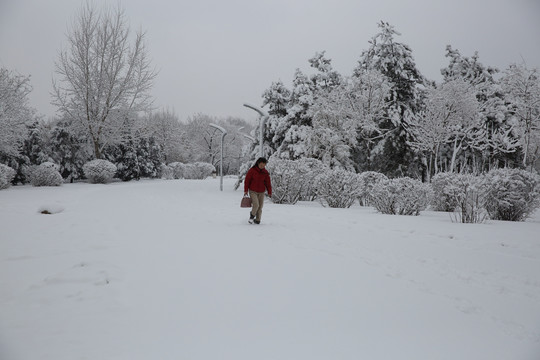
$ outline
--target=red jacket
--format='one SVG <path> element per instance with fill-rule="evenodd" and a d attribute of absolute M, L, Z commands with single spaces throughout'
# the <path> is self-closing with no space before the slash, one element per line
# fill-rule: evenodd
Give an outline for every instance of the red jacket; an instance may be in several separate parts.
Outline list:
<path fill-rule="evenodd" d="M 244 192 L 248 192 L 250 190 L 257 192 L 265 192 L 265 188 L 268 192 L 268 195 L 271 196 L 272 192 L 271 182 L 269 172 L 265 169 L 261 169 L 258 167 L 251 167 L 247 173 L 245 179 Z"/>

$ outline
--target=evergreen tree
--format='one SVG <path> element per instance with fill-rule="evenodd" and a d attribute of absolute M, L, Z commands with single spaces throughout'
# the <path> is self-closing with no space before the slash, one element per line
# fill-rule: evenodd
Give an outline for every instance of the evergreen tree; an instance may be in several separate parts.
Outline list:
<path fill-rule="evenodd" d="M 23 142 L 20 152 L 21 156 L 26 156 L 32 165 L 38 165 L 49 160 L 48 156 L 44 151 L 46 147 L 45 138 L 44 134 L 45 130 L 42 125 L 39 121 L 35 121 L 27 125 L 27 135 Z"/>
<path fill-rule="evenodd" d="M 390 104 L 385 122 L 384 127 L 392 130 L 377 144 L 376 149 L 379 153 L 374 158 L 374 169 L 392 176 L 408 174 L 413 174 L 418 170 L 413 167 L 415 159 L 414 152 L 407 145 L 408 136 L 406 115 L 408 111 L 413 113 L 417 111 L 419 104 L 419 92 L 418 85 L 424 84 L 425 80 L 417 68 L 412 55 L 412 51 L 408 45 L 395 41 L 395 36 L 401 35 L 388 22 L 379 23 L 380 32 L 370 40 L 370 47 L 362 53 L 357 67 L 354 72 L 354 76 L 360 76 L 364 70 L 376 70 L 386 76 L 392 85 L 392 90 L 389 100 Z"/>
<path fill-rule="evenodd" d="M 71 128 L 67 121 L 58 121 L 53 127 L 51 131 L 50 152 L 50 156 L 59 167 L 59 171 L 63 178 L 71 181 L 84 178 L 83 165 L 91 159 L 91 152 L 85 139 L 71 132 Z"/>

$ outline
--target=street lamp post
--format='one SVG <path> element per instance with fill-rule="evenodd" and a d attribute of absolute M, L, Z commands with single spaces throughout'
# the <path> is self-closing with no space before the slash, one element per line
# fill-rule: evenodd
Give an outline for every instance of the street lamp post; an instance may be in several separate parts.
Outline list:
<path fill-rule="evenodd" d="M 224 137 L 226 136 L 227 132 L 223 127 L 211 123 L 208 125 L 222 132 L 221 139 L 221 146 L 220 165 L 220 190 L 223 191 L 223 155 Z"/>
<path fill-rule="evenodd" d="M 264 157 L 264 147 L 263 143 L 264 135 L 264 129 L 265 123 L 268 118 L 268 114 L 265 111 L 258 107 L 245 103 L 244 102 L 244 106 L 256 111 L 260 116 L 260 132 L 259 136 L 260 146 L 260 157 Z"/>

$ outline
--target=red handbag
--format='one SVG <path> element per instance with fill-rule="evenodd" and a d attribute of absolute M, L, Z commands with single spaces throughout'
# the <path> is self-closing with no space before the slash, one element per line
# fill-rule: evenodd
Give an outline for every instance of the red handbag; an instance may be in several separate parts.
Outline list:
<path fill-rule="evenodd" d="M 244 196 L 241 201 L 240 207 L 245 208 L 253 207 L 252 206 L 252 201 L 250 197 L 248 196 Z"/>

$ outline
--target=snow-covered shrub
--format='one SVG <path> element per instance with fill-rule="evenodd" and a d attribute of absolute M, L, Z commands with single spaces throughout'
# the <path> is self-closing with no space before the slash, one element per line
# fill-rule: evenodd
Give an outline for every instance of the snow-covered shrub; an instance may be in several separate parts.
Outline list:
<path fill-rule="evenodd" d="M 520 221 L 524 220 L 540 206 L 540 176 L 523 170 L 515 169 L 497 169 L 489 172 L 486 176 L 486 209 L 491 219 L 497 220 Z"/>
<path fill-rule="evenodd" d="M 184 178 L 185 166 L 187 165 L 180 162 L 174 162 L 167 165 L 173 169 L 173 175 L 174 179 L 180 179 Z"/>
<path fill-rule="evenodd" d="M 14 178 L 16 174 L 16 171 L 10 167 L 6 165 L 2 164 L 0 164 L 0 190 L 8 188 L 11 184 L 11 182 Z"/>
<path fill-rule="evenodd" d="M 196 162 L 194 163 L 186 164 L 176 163 L 175 168 L 175 177 L 181 173 L 183 178 L 188 179 L 204 179 L 211 175 L 212 173 L 216 171 L 215 167 L 211 164 L 202 162 Z"/>
<path fill-rule="evenodd" d="M 174 179 L 174 170 L 172 167 L 165 164 L 162 164 L 160 169 L 161 177 L 162 179 L 169 180 Z"/>
<path fill-rule="evenodd" d="M 196 171 L 195 166 L 193 163 L 189 163 L 187 164 L 182 164 L 183 178 L 186 179 L 195 179 L 196 177 Z M 179 165 L 176 166 L 179 167 Z"/>
<path fill-rule="evenodd" d="M 329 170 L 328 166 L 321 161 L 317 159 L 311 158 L 300 158 L 302 159 L 296 160 L 299 164 L 299 169 L 301 176 L 303 180 L 303 186 L 300 194 L 299 201 L 314 201 L 317 195 L 316 180 L 319 175 Z"/>
<path fill-rule="evenodd" d="M 361 192 L 360 182 L 358 180 L 358 175 L 343 169 L 334 169 L 323 172 L 316 179 L 317 195 L 322 205 L 334 208 L 349 208 L 359 196 Z"/>
<path fill-rule="evenodd" d="M 32 185 L 37 187 L 40 186 L 59 186 L 63 183 L 63 179 L 61 175 L 58 170 L 58 166 L 56 164 L 49 162 L 44 162 L 35 168 L 31 175 L 30 180 Z"/>
<path fill-rule="evenodd" d="M 445 196 L 449 196 L 456 205 L 455 211 L 456 221 L 463 223 L 478 223 L 482 222 L 486 219 L 487 215 L 484 208 L 485 200 L 485 182 L 483 176 L 475 176 L 471 174 L 457 174 L 449 178 L 450 179 L 449 183 L 445 186 L 443 191 Z"/>
<path fill-rule="evenodd" d="M 117 170 L 116 166 L 112 163 L 106 160 L 97 159 L 88 162 L 83 166 L 83 170 L 86 177 L 91 183 L 106 183 L 111 182 Z"/>
<path fill-rule="evenodd" d="M 433 176 L 431 183 L 434 195 L 431 204 L 434 211 L 440 211 L 453 212 L 458 205 L 457 199 L 445 192 L 445 189 L 447 186 L 452 184 L 458 174 L 454 173 L 446 172 L 442 172 Z"/>
<path fill-rule="evenodd" d="M 197 162 L 193 163 L 194 167 L 191 176 L 192 179 L 205 179 L 210 176 L 214 172 L 216 172 L 216 169 L 212 164 L 203 162 Z"/>
<path fill-rule="evenodd" d="M 370 199 L 373 203 L 373 206 L 380 212 L 386 214 L 409 215 L 419 215 L 420 212 L 426 209 L 429 203 L 431 195 L 431 187 L 427 184 L 425 184 L 418 180 L 407 177 L 393 179 L 381 180 L 373 185 Z"/>
<path fill-rule="evenodd" d="M 272 187 L 272 202 L 280 204 L 295 204 L 299 199 L 306 180 L 302 176 L 310 171 L 308 167 L 302 168 L 303 164 L 299 161 L 274 158 L 269 161 L 267 168 L 271 175 Z"/>
<path fill-rule="evenodd" d="M 358 178 L 359 178 L 361 189 L 361 193 L 359 199 L 360 205 L 369 206 L 373 204 L 372 193 L 373 187 L 379 182 L 384 180 L 388 180 L 387 176 L 381 173 L 372 171 L 367 171 L 359 174 Z"/>

